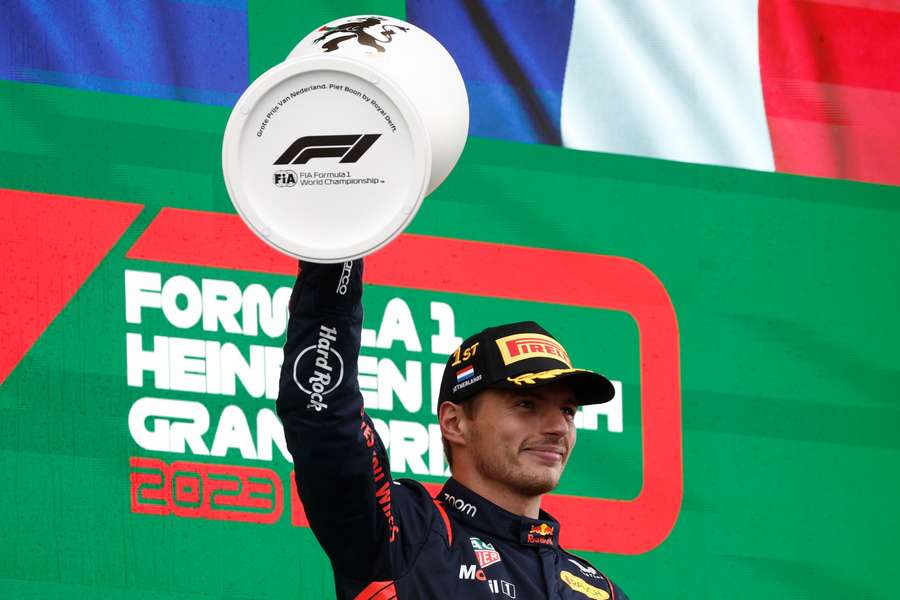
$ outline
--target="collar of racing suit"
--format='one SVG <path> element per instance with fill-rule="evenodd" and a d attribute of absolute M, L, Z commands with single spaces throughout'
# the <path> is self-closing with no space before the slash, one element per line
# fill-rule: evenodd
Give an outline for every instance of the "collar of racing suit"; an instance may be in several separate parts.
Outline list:
<path fill-rule="evenodd" d="M 550 515 L 541 509 L 538 520 L 511 513 L 487 500 L 451 478 L 446 483 L 437 497 L 459 521 L 474 529 L 482 531 L 498 538 L 528 546 L 558 546 L 559 523 Z"/>

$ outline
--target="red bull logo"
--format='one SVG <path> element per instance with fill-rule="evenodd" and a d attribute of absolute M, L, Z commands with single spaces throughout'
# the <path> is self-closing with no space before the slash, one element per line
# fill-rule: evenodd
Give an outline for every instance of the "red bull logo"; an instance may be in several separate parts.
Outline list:
<path fill-rule="evenodd" d="M 554 527 L 545 523 L 531 526 L 527 538 L 527 542 L 531 544 L 553 545 L 554 543 L 553 537 L 554 531 Z"/>
<path fill-rule="evenodd" d="M 563 362 L 570 368 L 572 367 L 568 354 L 562 346 L 551 337 L 536 333 L 528 333 L 524 334 L 515 334 L 501 338 L 496 341 L 505 364 L 508 365 L 521 360 L 539 357 L 551 358 Z"/>

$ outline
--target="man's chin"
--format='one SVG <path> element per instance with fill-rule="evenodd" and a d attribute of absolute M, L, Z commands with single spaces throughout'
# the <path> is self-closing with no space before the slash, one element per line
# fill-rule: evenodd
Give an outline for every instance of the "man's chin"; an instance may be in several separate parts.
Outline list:
<path fill-rule="evenodd" d="M 492 463 L 485 461 L 481 461 L 478 466 L 480 471 L 486 479 L 501 483 L 509 489 L 523 496 L 532 497 L 545 494 L 556 488 L 562 474 L 563 465 L 546 465 L 532 459 L 524 459 L 520 457 L 501 468 L 500 461 Z"/>
<path fill-rule="evenodd" d="M 558 484 L 560 477 L 560 473 L 548 469 L 542 472 L 535 472 L 524 474 L 515 481 L 514 485 L 521 494 L 527 496 L 536 496 L 545 494 L 551 492 Z"/>

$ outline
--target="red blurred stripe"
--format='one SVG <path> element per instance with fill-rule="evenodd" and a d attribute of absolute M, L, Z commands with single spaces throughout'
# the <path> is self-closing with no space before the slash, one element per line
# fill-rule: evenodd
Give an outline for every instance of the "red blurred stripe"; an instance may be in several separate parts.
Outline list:
<path fill-rule="evenodd" d="M 900 3 L 896 0 L 819 0 L 819 3 L 869 9 L 876 10 L 896 12 L 900 12 Z"/>
<path fill-rule="evenodd" d="M 366 258 L 365 282 L 370 284 L 535 301 L 587 306 L 596 306 L 596 290 L 579 278 L 537 277 L 531 273 L 559 273 L 560 263 L 576 263 L 598 281 L 617 281 L 619 285 L 603 287 L 603 306 L 608 309 L 629 311 L 634 297 L 659 297 L 658 281 L 653 277 L 644 277 L 646 269 L 629 260 L 622 258 L 410 234 L 402 234 L 386 247 Z M 128 258 L 207 267 L 291 275 L 297 273 L 297 262 L 271 248 L 254 235 L 237 215 L 171 208 L 164 208 L 127 253 Z"/>
<path fill-rule="evenodd" d="M 434 498 L 434 503 L 440 514 L 445 525 L 447 532 L 448 542 L 448 546 L 452 544 L 452 526 L 449 517 L 446 512 L 441 501 Z M 437 491 L 432 494 L 436 495 Z"/>
<path fill-rule="evenodd" d="M 0 274 L 0 383 L 2 383 L 102 260 L 142 209 L 142 205 L 12 190 L 0 190 L 0 254 L 4 259 Z"/>
<path fill-rule="evenodd" d="M 389 600 L 396 597 L 396 589 L 393 581 L 379 581 L 368 584 L 353 600 Z"/>
<path fill-rule="evenodd" d="M 296 261 L 272 249 L 257 238 L 245 224 L 235 215 L 164 207 L 127 254 L 129 258 L 230 269 L 285 274 L 296 274 Z"/>
<path fill-rule="evenodd" d="M 900 11 L 886 9 L 876 0 L 807 1 L 787 0 L 760 0 L 759 16 L 761 76 L 776 171 L 900 185 L 900 69 L 896 65 L 900 52 Z"/>
<path fill-rule="evenodd" d="M 817 2 L 794 0 L 760 0 L 760 57 L 764 76 L 813 81 L 885 90 L 900 91 L 900 71 L 897 67 L 897 59 L 900 54 L 900 12 L 867 9 Z"/>

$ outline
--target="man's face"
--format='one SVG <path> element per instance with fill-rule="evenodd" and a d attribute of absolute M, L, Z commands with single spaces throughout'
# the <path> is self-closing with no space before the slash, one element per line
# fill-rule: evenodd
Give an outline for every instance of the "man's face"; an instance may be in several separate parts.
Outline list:
<path fill-rule="evenodd" d="M 471 400 L 477 402 L 473 416 L 466 419 L 466 448 L 471 454 L 473 464 L 483 478 L 499 483 L 518 494 L 529 497 L 550 492 L 558 483 L 576 440 L 574 417 L 578 407 L 570 386 L 561 382 L 542 386 L 529 390 L 509 390 L 487 389 Z"/>

